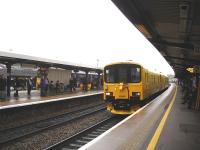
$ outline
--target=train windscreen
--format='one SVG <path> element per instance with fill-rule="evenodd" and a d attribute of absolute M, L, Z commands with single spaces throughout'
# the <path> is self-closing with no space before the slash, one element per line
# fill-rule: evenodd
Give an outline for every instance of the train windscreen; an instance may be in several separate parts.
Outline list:
<path fill-rule="evenodd" d="M 136 83 L 140 82 L 141 78 L 141 67 L 138 65 L 121 64 L 116 64 L 118 65 L 114 65 L 105 67 L 104 72 L 105 78 L 105 82 L 108 83 Z"/>

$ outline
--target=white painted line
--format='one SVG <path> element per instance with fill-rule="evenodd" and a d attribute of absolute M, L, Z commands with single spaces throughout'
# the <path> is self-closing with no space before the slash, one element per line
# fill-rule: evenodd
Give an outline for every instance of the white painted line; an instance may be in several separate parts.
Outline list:
<path fill-rule="evenodd" d="M 58 101 L 62 101 L 64 100 L 77 98 L 90 96 L 94 95 L 103 94 L 103 92 L 95 92 L 97 93 L 85 94 L 75 96 L 65 97 L 54 99 L 44 100 L 32 102 L 23 103 L 11 105 L 4 106 L 0 106 L 0 110 L 12 108 L 19 107 L 27 106 L 32 105 L 38 104 L 47 103 Z"/>
<path fill-rule="evenodd" d="M 132 118 L 134 116 L 147 107 L 157 100 L 158 100 L 160 96 L 159 96 L 152 101 L 141 108 L 139 109 L 135 112 L 120 122 L 105 132 L 96 138 L 80 148 L 77 150 L 85 150 L 95 143 L 101 139 L 109 133 L 121 125 L 125 122 Z M 172 84 L 168 89 L 168 91 L 171 87 L 172 89 Z M 164 94 L 166 92 L 165 90 Z"/>

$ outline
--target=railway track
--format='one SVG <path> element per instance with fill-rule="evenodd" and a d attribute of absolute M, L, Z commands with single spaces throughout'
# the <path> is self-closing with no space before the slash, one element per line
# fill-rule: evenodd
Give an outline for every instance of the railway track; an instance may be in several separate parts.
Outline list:
<path fill-rule="evenodd" d="M 19 141 L 21 139 L 28 138 L 26 137 L 32 136 L 38 134 L 43 131 L 56 127 L 75 120 L 97 112 L 106 110 L 105 105 L 106 104 L 99 104 L 97 105 L 85 108 L 71 112 L 66 113 L 58 116 L 40 121 L 32 123 L 18 127 L 10 129 L 6 129 L 6 130 L 0 132 L 0 145 L 8 144 L 10 143 Z"/>
<path fill-rule="evenodd" d="M 126 117 L 124 116 L 113 116 L 100 122 L 78 133 L 57 143 L 51 146 L 46 148 L 45 150 L 61 149 L 72 150 L 76 150 L 86 144 L 112 127 L 118 123 Z"/>

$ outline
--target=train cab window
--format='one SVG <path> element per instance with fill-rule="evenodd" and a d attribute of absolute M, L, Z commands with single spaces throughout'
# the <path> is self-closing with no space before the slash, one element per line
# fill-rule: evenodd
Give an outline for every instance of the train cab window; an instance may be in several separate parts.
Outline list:
<path fill-rule="evenodd" d="M 140 71 L 141 72 L 139 67 L 132 67 L 130 73 L 130 82 L 133 83 L 140 82 L 140 73 L 141 75 Z"/>
<path fill-rule="evenodd" d="M 105 82 L 110 83 L 136 83 L 140 82 L 141 78 L 141 67 L 137 65 L 117 64 L 118 65 L 108 66 L 104 69 L 105 79 L 104 77 L 105 81 Z"/>
<path fill-rule="evenodd" d="M 127 68 L 123 67 L 119 67 L 118 70 L 118 77 L 117 75 L 118 79 L 118 82 L 122 83 L 120 82 L 127 83 L 128 81 L 128 77 L 127 79 L 128 75 L 128 71 Z"/>
<path fill-rule="evenodd" d="M 114 68 L 108 68 L 110 69 L 106 69 L 105 72 L 105 81 L 109 83 L 111 83 L 115 82 L 115 72 Z"/>

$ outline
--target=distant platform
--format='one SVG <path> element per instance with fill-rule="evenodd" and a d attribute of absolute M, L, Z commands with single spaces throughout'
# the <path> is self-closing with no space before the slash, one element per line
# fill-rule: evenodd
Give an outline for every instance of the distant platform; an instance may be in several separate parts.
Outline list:
<path fill-rule="evenodd" d="M 11 93 L 12 97 L 11 95 L 10 99 L 4 100 L 0 100 L 0 110 L 5 109 L 17 107 L 19 107 L 31 105 L 37 104 L 50 102 L 63 100 L 75 98 L 89 96 L 98 94 L 102 94 L 103 92 L 102 90 L 88 91 L 87 92 L 78 90 L 79 91 L 74 92 L 70 92 L 65 94 L 60 95 L 52 96 L 41 97 L 40 95 L 40 91 L 38 90 L 34 90 L 31 92 L 31 96 L 29 96 L 27 95 L 27 91 L 19 91 L 19 97 L 14 97 L 14 92 Z"/>

